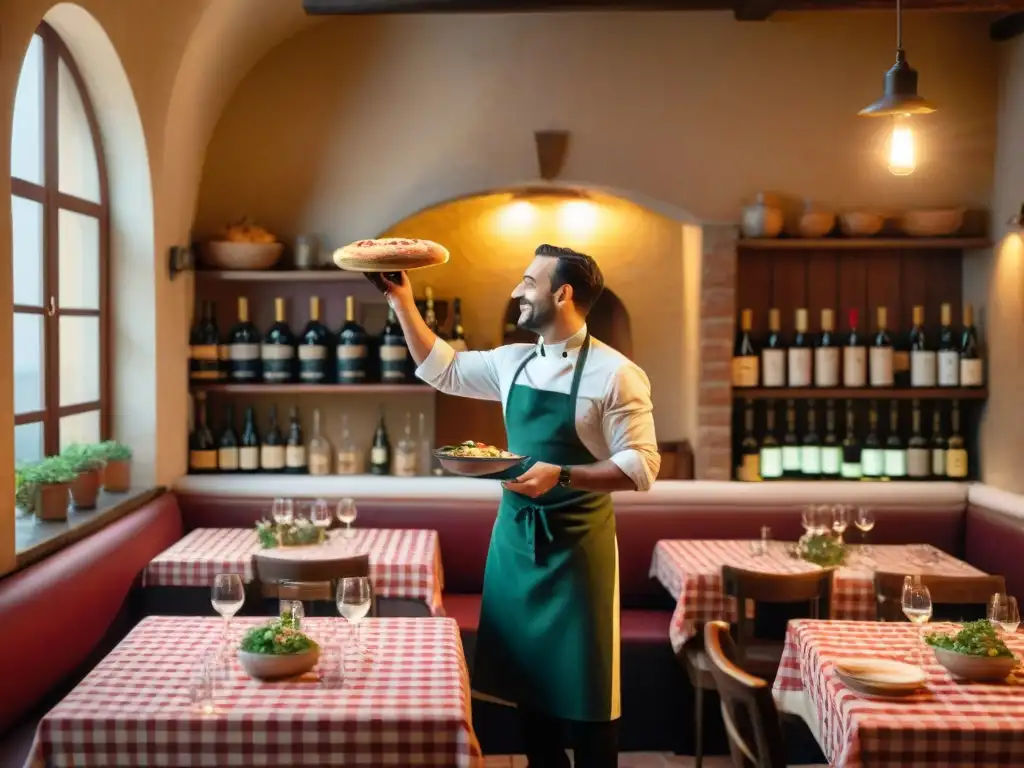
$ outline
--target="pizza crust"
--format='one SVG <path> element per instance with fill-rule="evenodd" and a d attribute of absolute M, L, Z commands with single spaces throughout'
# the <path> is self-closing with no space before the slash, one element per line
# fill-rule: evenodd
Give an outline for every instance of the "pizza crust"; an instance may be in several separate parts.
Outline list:
<path fill-rule="evenodd" d="M 449 258 L 448 250 L 436 242 L 421 239 L 407 238 L 378 238 L 380 239 L 359 240 L 335 251 L 333 256 L 335 263 L 339 268 L 352 271 L 370 272 L 401 271 L 439 265 L 447 262 Z"/>

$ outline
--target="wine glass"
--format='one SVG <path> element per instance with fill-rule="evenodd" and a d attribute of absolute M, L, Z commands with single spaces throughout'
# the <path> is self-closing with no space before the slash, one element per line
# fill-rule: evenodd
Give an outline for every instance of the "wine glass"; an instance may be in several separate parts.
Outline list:
<path fill-rule="evenodd" d="M 223 641 L 224 647 L 228 645 L 230 629 L 230 623 L 235 614 L 240 610 L 245 600 L 244 586 L 240 574 L 216 574 L 211 593 L 211 601 L 214 609 L 224 618 Z"/>
<path fill-rule="evenodd" d="M 997 593 L 989 600 L 987 619 L 994 625 L 998 625 L 1007 633 L 1014 634 L 1020 623 L 1020 616 L 1016 598 L 1002 593 Z"/>
<path fill-rule="evenodd" d="M 814 533 L 818 535 L 825 535 L 831 530 L 832 524 L 832 508 L 828 505 L 821 505 L 817 507 L 815 519 L 815 524 Z"/>
<path fill-rule="evenodd" d="M 862 506 L 857 508 L 857 514 L 854 522 L 857 529 L 862 533 L 863 547 L 864 553 L 869 553 L 871 549 L 867 542 L 868 538 L 867 534 L 872 530 L 875 525 L 875 518 L 872 510 Z"/>
<path fill-rule="evenodd" d="M 332 525 L 332 515 L 326 500 L 322 499 L 317 499 L 312 506 L 311 515 L 311 521 L 317 527 L 326 531 Z"/>
<path fill-rule="evenodd" d="M 801 523 L 806 535 L 809 536 L 815 532 L 817 509 L 814 505 L 808 505 L 802 509 Z"/>
<path fill-rule="evenodd" d="M 272 507 L 272 517 L 275 523 L 279 525 L 287 525 L 292 523 L 294 519 L 294 501 L 289 499 L 278 498 L 274 500 Z"/>
<path fill-rule="evenodd" d="M 921 650 L 923 627 L 932 617 L 933 607 L 930 593 L 926 586 L 917 581 L 908 585 L 905 578 L 902 599 L 902 610 L 907 619 L 918 627 L 918 653 L 919 663 L 923 662 Z"/>
<path fill-rule="evenodd" d="M 832 507 L 831 514 L 831 528 L 841 542 L 849 523 L 849 518 L 848 511 L 846 506 L 837 504 Z"/>
<path fill-rule="evenodd" d="M 351 538 L 353 534 L 352 525 L 357 518 L 357 511 L 354 499 L 350 498 L 343 498 L 337 503 L 336 513 L 338 520 L 346 526 L 345 531 L 345 536 Z"/>
<path fill-rule="evenodd" d="M 359 629 L 361 621 L 370 611 L 372 599 L 372 592 L 370 579 L 366 577 L 346 577 L 341 580 L 338 587 L 336 601 L 339 612 L 353 627 L 354 643 L 357 651 L 362 651 Z"/>

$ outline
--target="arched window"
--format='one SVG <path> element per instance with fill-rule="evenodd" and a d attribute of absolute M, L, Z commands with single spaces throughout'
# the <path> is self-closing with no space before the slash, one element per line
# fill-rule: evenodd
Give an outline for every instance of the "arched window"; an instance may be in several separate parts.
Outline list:
<path fill-rule="evenodd" d="M 18 463 L 53 455 L 72 442 L 95 442 L 108 436 L 110 400 L 108 386 L 108 189 L 96 118 L 85 85 L 68 50 L 54 30 L 43 23 L 32 38 L 23 64 L 16 93 L 12 137 L 11 170 L 13 241 L 15 458 Z"/>

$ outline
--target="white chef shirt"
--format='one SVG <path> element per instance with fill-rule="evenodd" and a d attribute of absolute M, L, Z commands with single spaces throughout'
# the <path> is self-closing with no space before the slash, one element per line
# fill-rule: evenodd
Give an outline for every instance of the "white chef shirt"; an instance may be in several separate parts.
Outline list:
<path fill-rule="evenodd" d="M 661 466 L 656 440 L 649 380 L 643 370 L 613 348 L 593 338 L 581 379 L 576 408 L 576 430 L 581 442 L 598 461 L 610 459 L 633 481 L 638 492 L 649 490 Z M 587 331 L 584 325 L 576 334 L 560 344 L 545 344 L 541 336 L 537 344 L 511 344 L 487 351 L 457 352 L 439 337 L 428 355 L 415 372 L 419 378 L 446 394 L 501 402 L 504 409 L 515 372 L 524 359 L 537 352 L 520 374 L 517 384 L 545 391 L 569 394 L 576 364 Z"/>

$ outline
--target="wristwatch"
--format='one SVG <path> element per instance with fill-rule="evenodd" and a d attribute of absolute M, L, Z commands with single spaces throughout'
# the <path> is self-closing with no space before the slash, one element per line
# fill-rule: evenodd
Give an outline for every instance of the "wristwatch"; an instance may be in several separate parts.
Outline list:
<path fill-rule="evenodd" d="M 558 481 L 558 485 L 562 487 L 569 487 L 571 479 L 571 471 L 569 466 L 562 466 L 560 469 Z"/>

